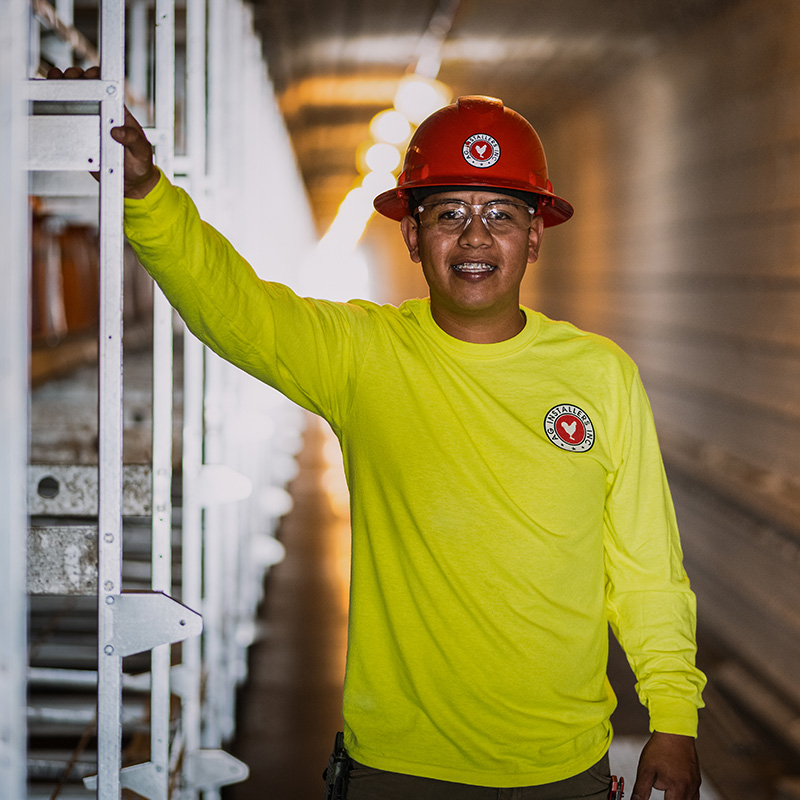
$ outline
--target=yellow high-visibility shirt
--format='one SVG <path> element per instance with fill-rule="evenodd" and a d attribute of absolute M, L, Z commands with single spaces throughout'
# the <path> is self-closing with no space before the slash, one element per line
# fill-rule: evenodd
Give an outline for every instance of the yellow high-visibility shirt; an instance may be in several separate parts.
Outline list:
<path fill-rule="evenodd" d="M 353 759 L 376 768 L 456 782 L 497 787 L 536 785 L 571 777 L 599 761 L 609 744 L 615 698 L 606 676 L 609 623 L 625 649 L 654 730 L 695 736 L 704 677 L 695 667 L 695 601 L 682 565 L 681 546 L 650 409 L 635 364 L 612 342 L 524 308 L 526 327 L 516 337 L 496 344 L 474 344 L 451 338 L 434 323 L 428 300 L 411 300 L 398 307 L 302 299 L 282 285 L 261 281 L 227 241 L 200 220 L 189 197 L 163 179 L 145 200 L 126 202 L 126 232 L 140 258 L 196 335 L 222 356 L 327 420 L 340 440 L 351 498 L 353 550 L 349 636 L 344 702 L 346 744 Z"/>

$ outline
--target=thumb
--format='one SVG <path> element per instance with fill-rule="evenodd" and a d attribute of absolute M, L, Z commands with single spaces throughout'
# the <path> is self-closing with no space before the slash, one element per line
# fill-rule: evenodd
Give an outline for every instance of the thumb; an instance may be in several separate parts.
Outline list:
<path fill-rule="evenodd" d="M 110 133 L 113 139 L 122 145 L 126 150 L 126 170 L 132 170 L 136 173 L 149 170 L 153 159 L 153 149 L 140 127 L 127 124 L 110 129 Z"/>
<path fill-rule="evenodd" d="M 133 144 L 134 140 L 137 138 L 137 134 L 135 130 L 126 126 L 111 127 L 110 134 L 116 141 L 125 146 Z"/>
<path fill-rule="evenodd" d="M 111 129 L 111 134 L 114 139 L 125 146 L 137 150 L 136 155 L 144 156 L 149 158 L 152 157 L 152 148 L 141 126 L 137 120 L 126 106 L 124 109 L 124 120 L 123 125 L 115 127 Z"/>

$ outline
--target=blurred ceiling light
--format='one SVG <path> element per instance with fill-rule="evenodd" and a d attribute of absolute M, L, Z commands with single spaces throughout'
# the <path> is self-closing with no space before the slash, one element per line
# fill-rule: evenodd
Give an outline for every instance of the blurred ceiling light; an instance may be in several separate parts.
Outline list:
<path fill-rule="evenodd" d="M 646 57 L 652 55 L 656 46 L 654 35 L 629 35 L 621 36 L 588 34 L 583 36 L 573 31 L 566 38 L 551 34 L 544 35 L 508 36 L 493 38 L 477 35 L 472 37 L 462 36 L 442 44 L 443 58 L 448 61 L 467 61 L 471 63 L 507 63 L 511 61 L 524 61 L 530 64 L 543 64 L 556 57 L 576 64 L 582 62 L 591 63 L 600 58 L 613 60 L 619 57 Z"/>
<path fill-rule="evenodd" d="M 293 81 L 279 96 L 280 107 L 286 116 L 293 116 L 311 107 L 340 105 L 347 107 L 381 107 L 391 104 L 397 85 L 396 77 L 367 78 L 362 75 L 347 77 L 340 74 L 325 74 Z"/>
<path fill-rule="evenodd" d="M 380 193 L 396 186 L 395 174 L 387 170 L 369 172 L 364 178 L 361 185 L 351 190 L 345 197 L 340 205 L 336 215 L 328 230 L 320 240 L 318 246 L 318 252 L 334 250 L 342 254 L 351 253 L 357 245 L 374 211 L 373 198 Z"/>
<path fill-rule="evenodd" d="M 439 81 L 427 78 L 415 74 L 404 77 L 401 81 L 394 99 L 394 107 L 412 123 L 418 124 L 432 113 L 450 102 L 451 93 L 447 86 Z"/>
<path fill-rule="evenodd" d="M 370 204 L 375 196 L 396 186 L 396 178 L 394 174 L 388 170 L 382 171 L 377 170 L 369 173 L 365 176 L 362 182 L 362 187 L 370 198 Z"/>
<path fill-rule="evenodd" d="M 382 142 L 378 142 L 369 147 L 365 155 L 365 160 L 367 165 L 371 171 L 382 172 L 392 172 L 399 166 L 401 157 L 400 153 L 396 147 L 390 144 Z"/>
<path fill-rule="evenodd" d="M 387 109 L 376 114 L 370 122 L 370 132 L 375 141 L 396 145 L 404 143 L 409 137 L 411 133 L 411 127 L 409 122 L 403 114 L 393 109 Z"/>
<path fill-rule="evenodd" d="M 351 217 L 343 218 L 340 212 L 336 222 L 320 241 L 315 251 L 300 268 L 303 279 L 303 291 L 310 292 L 314 296 L 344 302 L 354 298 L 370 299 L 371 291 L 370 278 L 368 265 L 364 257 L 356 248 L 369 216 L 362 216 L 361 220 Z"/>
<path fill-rule="evenodd" d="M 352 252 L 357 244 L 373 212 L 372 197 L 364 187 L 360 186 L 350 191 L 344 198 L 330 227 L 318 244 L 318 249 L 323 249 L 331 248 L 344 253 Z"/>

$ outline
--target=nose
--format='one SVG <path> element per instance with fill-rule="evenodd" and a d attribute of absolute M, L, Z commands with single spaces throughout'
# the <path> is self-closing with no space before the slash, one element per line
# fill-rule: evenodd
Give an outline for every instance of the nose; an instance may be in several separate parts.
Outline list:
<path fill-rule="evenodd" d="M 459 238 L 460 243 L 464 245 L 474 247 L 487 246 L 492 243 L 492 235 L 488 227 L 486 220 L 479 214 L 473 213 L 468 220 Z"/>

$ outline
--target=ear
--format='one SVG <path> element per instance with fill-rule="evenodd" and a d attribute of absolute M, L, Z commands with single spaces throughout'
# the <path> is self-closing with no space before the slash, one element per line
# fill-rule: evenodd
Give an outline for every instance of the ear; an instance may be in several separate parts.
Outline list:
<path fill-rule="evenodd" d="M 539 214 L 533 215 L 531 227 L 529 231 L 528 246 L 528 263 L 535 263 L 538 257 L 542 239 L 544 226 L 542 217 Z"/>
<path fill-rule="evenodd" d="M 421 263 L 421 258 L 419 254 L 419 225 L 415 218 L 407 214 L 401 222 L 401 232 L 409 253 L 411 260 L 417 263 Z"/>

